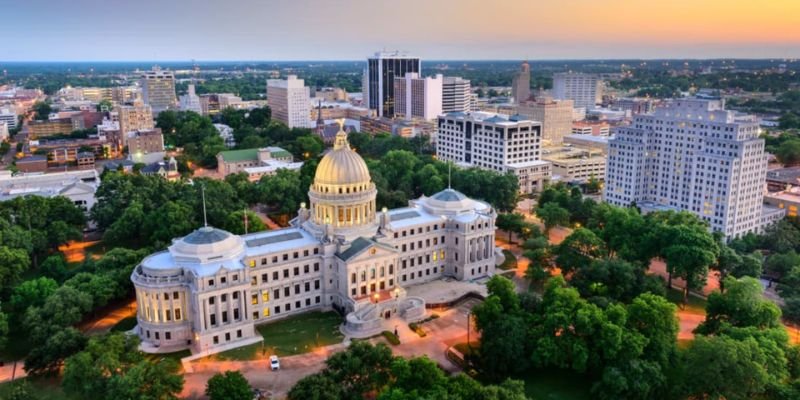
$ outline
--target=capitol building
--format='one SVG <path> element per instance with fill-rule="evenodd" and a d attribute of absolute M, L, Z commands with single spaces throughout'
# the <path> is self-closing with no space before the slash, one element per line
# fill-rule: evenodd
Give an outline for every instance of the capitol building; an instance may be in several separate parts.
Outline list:
<path fill-rule="evenodd" d="M 386 319 L 398 317 L 411 322 L 425 318 L 425 300 L 407 294 L 406 288 L 442 279 L 470 281 L 494 275 L 497 258 L 502 256 L 494 244 L 496 212 L 487 203 L 471 199 L 450 187 L 432 196 L 409 201 L 409 206 L 391 210 L 376 210 L 376 189 L 364 160 L 348 145 L 346 132 L 339 131 L 333 148 L 321 159 L 309 192 L 310 206 L 303 204 L 289 228 L 243 235 L 237 235 L 207 226 L 174 241 L 167 250 L 148 255 L 130 275 L 136 291 L 138 325 L 135 329 L 146 352 L 189 348 L 195 353 L 211 353 L 262 340 L 254 326 L 307 311 L 334 309 L 346 316 L 341 329 L 352 336 L 361 337 L 381 332 Z"/>

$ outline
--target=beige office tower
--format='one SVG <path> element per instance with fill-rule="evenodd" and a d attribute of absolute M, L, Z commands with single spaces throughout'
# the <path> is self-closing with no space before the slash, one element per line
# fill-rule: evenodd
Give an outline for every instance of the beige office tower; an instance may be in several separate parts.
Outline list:
<path fill-rule="evenodd" d="M 530 101 L 520 104 L 517 108 L 517 113 L 531 119 L 542 123 L 542 135 L 543 141 L 547 144 L 562 144 L 564 136 L 571 134 L 572 128 L 573 104 L 573 100 L 554 100 L 551 98 L 540 98 L 535 101 Z"/>
<path fill-rule="evenodd" d="M 175 87 L 175 77 L 173 72 L 162 70 L 156 65 L 151 71 L 146 71 L 142 76 L 140 82 L 142 89 L 143 101 L 150 106 L 155 114 L 171 108 L 175 108 L 178 104 Z"/>
<path fill-rule="evenodd" d="M 118 114 L 121 139 L 123 147 L 127 144 L 127 133 L 135 131 L 142 131 L 151 130 L 155 127 L 152 110 L 150 106 L 136 101 L 133 105 L 124 105 L 118 106 L 114 109 Z"/>
<path fill-rule="evenodd" d="M 288 75 L 286 80 L 276 79 L 271 79 L 267 81 L 267 102 L 272 111 L 272 118 L 285 124 L 290 128 L 307 128 L 312 127 L 312 122 L 310 118 L 310 92 L 309 88 L 305 86 L 303 79 L 299 79 L 294 75 Z"/>
<path fill-rule="evenodd" d="M 530 98 L 530 66 L 526 60 L 520 66 L 520 70 L 515 73 L 512 79 L 512 96 L 515 103 L 520 104 L 526 101 Z"/>

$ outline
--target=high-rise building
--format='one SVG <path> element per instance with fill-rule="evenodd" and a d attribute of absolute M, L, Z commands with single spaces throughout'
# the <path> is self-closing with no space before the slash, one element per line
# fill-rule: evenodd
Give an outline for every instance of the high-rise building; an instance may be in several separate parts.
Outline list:
<path fill-rule="evenodd" d="M 308 128 L 313 126 L 310 116 L 310 93 L 309 88 L 305 86 L 303 79 L 299 79 L 294 75 L 288 75 L 286 80 L 276 79 L 269 79 L 267 82 L 267 102 L 272 111 L 272 118 L 284 123 L 289 127 Z"/>
<path fill-rule="evenodd" d="M 395 115 L 407 118 L 419 118 L 427 120 L 432 120 L 439 116 L 442 112 L 443 76 L 438 74 L 434 77 L 420 77 L 418 73 L 409 72 L 403 77 L 397 77 L 394 82 L 395 108 Z"/>
<path fill-rule="evenodd" d="M 759 138 L 759 124 L 756 117 L 725 110 L 720 100 L 676 99 L 657 107 L 653 113 L 636 115 L 631 126 L 618 128 L 614 138 L 610 139 L 604 196 L 605 201 L 615 205 L 624 206 L 635 204 L 645 212 L 666 209 L 689 211 L 706 221 L 714 231 L 722 232 L 727 238 L 738 237 L 746 233 L 757 231 L 773 217 L 771 209 L 764 213 L 762 205 L 767 163 L 763 139 Z"/>
<path fill-rule="evenodd" d="M 195 92 L 195 84 L 189 84 L 188 87 L 187 94 L 180 96 L 180 109 L 186 111 L 192 111 L 202 115 L 202 110 L 199 96 Z"/>
<path fill-rule="evenodd" d="M 127 133 L 135 131 L 145 131 L 152 130 L 155 126 L 151 106 L 137 102 L 132 105 L 122 105 L 114 108 L 118 115 L 119 123 L 119 131 L 121 139 L 121 146 L 127 145 Z"/>
<path fill-rule="evenodd" d="M 563 142 L 563 137 L 570 134 L 572 129 L 573 105 L 573 100 L 554 100 L 550 98 L 539 98 L 534 101 L 526 101 L 517 106 L 517 113 L 531 119 L 542 123 L 542 140 L 549 144 L 559 144 Z"/>
<path fill-rule="evenodd" d="M 140 81 L 142 92 L 144 102 L 152 108 L 153 113 L 157 114 L 162 111 L 173 108 L 177 105 L 177 101 L 175 87 L 175 77 L 173 72 L 160 69 L 158 66 L 154 66 L 152 70 L 144 72 Z"/>
<path fill-rule="evenodd" d="M 469 80 L 462 79 L 461 77 L 444 77 L 442 84 L 442 113 L 461 112 L 467 112 L 471 111 L 471 84 Z"/>
<path fill-rule="evenodd" d="M 512 97 L 517 104 L 527 101 L 530 97 L 530 66 L 526 60 L 520 66 L 520 70 L 514 73 L 512 80 Z"/>
<path fill-rule="evenodd" d="M 465 113 L 458 112 L 439 116 L 436 146 L 437 156 L 440 160 L 451 161 L 464 166 L 472 166 L 502 172 L 513 172 L 519 179 L 520 193 L 530 193 L 541 190 L 546 181 L 550 180 L 551 164 L 541 160 L 541 124 L 517 115 L 509 117 L 502 114 L 479 112 Z"/>
<path fill-rule="evenodd" d="M 602 99 L 601 81 L 597 75 L 592 74 L 569 72 L 563 73 L 557 73 L 553 75 L 553 98 L 561 100 L 573 100 L 575 108 L 580 108 L 591 109 Z"/>
<path fill-rule="evenodd" d="M 7 140 L 9 137 L 9 132 L 8 125 L 5 121 L 0 121 L 0 142 Z"/>
<path fill-rule="evenodd" d="M 373 58 L 368 58 L 364 76 L 363 95 L 368 107 L 376 111 L 378 116 L 394 117 L 395 113 L 394 78 L 403 77 L 409 72 L 421 73 L 421 59 L 399 52 L 376 52 Z"/>

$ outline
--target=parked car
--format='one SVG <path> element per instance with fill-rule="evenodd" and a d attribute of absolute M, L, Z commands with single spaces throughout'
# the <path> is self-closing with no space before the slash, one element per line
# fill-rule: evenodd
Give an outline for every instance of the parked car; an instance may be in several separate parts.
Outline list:
<path fill-rule="evenodd" d="M 271 370 L 275 371 L 280 369 L 280 363 L 279 359 L 277 355 L 273 355 L 271 356 L 270 357 L 270 366 Z"/>

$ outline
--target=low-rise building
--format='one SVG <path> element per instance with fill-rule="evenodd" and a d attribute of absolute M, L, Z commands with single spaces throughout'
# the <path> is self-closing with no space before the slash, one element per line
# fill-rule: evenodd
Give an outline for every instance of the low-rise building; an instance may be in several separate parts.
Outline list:
<path fill-rule="evenodd" d="M 601 121 L 577 121 L 572 124 L 572 135 L 585 135 L 602 136 L 606 137 L 610 135 L 611 127 L 608 123 Z"/>
<path fill-rule="evenodd" d="M 800 187 L 800 167 L 789 167 L 787 168 L 783 168 L 768 170 L 766 174 L 767 189 L 771 192 L 783 191 L 788 189 Z"/>
<path fill-rule="evenodd" d="M 33 174 L 22 174 L 12 176 L 11 171 L 0 171 L 0 201 L 6 201 L 14 198 L 34 195 L 44 197 L 64 196 L 70 199 L 74 204 L 88 214 L 95 202 L 95 193 L 100 183 L 99 176 L 94 168 L 89 170 L 73 171 L 43 174 L 39 173 Z"/>
<path fill-rule="evenodd" d="M 301 162 L 293 163 L 293 157 L 291 153 L 279 147 L 267 147 L 261 148 L 223 151 L 217 155 L 218 167 L 218 173 L 220 177 L 224 177 L 228 175 L 243 172 L 247 173 L 249 178 L 254 181 L 259 179 L 265 175 L 271 175 L 275 173 L 280 169 L 299 170 L 303 163 Z"/>
<path fill-rule="evenodd" d="M 146 176 L 159 176 L 169 181 L 177 181 L 180 177 L 177 162 L 173 156 L 167 161 L 159 161 L 148 164 L 141 168 L 140 173 Z"/>
<path fill-rule="evenodd" d="M 583 134 L 572 134 L 564 137 L 564 145 L 570 145 L 586 149 L 597 150 L 606 155 L 608 151 L 608 143 L 610 139 L 613 139 L 613 136 L 598 136 Z"/>
<path fill-rule="evenodd" d="M 601 151 L 588 149 L 584 149 L 571 146 L 555 146 L 543 148 L 542 160 L 552 163 L 552 180 L 559 180 L 565 182 L 578 182 L 583 183 L 592 178 L 600 180 L 605 179 L 606 158 Z"/>
<path fill-rule="evenodd" d="M 47 157 L 43 155 L 32 155 L 30 156 L 22 157 L 16 161 L 16 165 L 19 172 L 26 173 L 39 173 L 47 171 L 48 162 Z"/>
<path fill-rule="evenodd" d="M 76 163 L 79 169 L 95 169 L 95 155 L 93 152 L 89 152 L 83 151 L 85 152 L 79 152 L 76 157 Z"/>
<path fill-rule="evenodd" d="M 152 128 L 154 129 L 133 131 L 126 133 L 127 139 L 128 153 L 130 158 L 136 162 L 149 163 L 156 162 L 163 159 L 165 154 L 164 149 L 164 141 L 162 132 L 160 128 Z"/>

